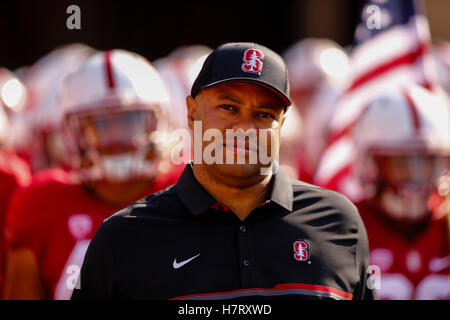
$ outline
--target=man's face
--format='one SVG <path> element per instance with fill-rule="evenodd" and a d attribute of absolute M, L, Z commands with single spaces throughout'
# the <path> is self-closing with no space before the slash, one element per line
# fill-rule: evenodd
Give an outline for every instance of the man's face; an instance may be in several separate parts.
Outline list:
<path fill-rule="evenodd" d="M 261 152 L 273 159 L 278 153 L 280 144 L 279 137 L 280 129 L 283 122 L 284 110 L 284 104 L 271 91 L 259 85 L 250 82 L 240 81 L 235 81 L 217 85 L 201 91 L 195 98 L 188 97 L 188 117 L 190 129 L 194 130 L 194 121 L 202 121 L 202 134 L 209 129 L 217 129 L 223 137 L 223 164 L 212 163 L 208 167 L 213 168 L 215 172 L 221 175 L 244 178 L 261 174 L 261 167 L 271 167 L 272 163 L 262 163 L 260 157 Z M 244 133 L 254 132 L 256 139 L 245 138 L 245 149 L 239 149 L 236 141 L 230 147 L 230 143 L 227 144 L 227 128 L 236 132 L 241 129 Z M 205 149 L 213 141 L 202 141 L 202 151 L 205 155 Z M 245 155 L 245 164 L 237 163 L 238 154 Z M 233 154 L 232 164 L 227 164 L 226 152 Z M 257 162 L 250 161 L 252 157 L 257 155 Z M 277 137 L 272 140 L 272 136 Z"/>

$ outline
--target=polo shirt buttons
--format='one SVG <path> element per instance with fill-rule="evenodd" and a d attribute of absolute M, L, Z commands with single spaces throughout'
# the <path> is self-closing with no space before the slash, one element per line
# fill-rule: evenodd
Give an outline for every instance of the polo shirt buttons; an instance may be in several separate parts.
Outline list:
<path fill-rule="evenodd" d="M 249 259 L 244 259 L 243 263 L 245 267 L 249 267 L 251 264 Z"/>
<path fill-rule="evenodd" d="M 247 230 L 246 226 L 242 225 L 241 225 L 239 229 L 240 229 L 241 232 L 245 233 Z"/>

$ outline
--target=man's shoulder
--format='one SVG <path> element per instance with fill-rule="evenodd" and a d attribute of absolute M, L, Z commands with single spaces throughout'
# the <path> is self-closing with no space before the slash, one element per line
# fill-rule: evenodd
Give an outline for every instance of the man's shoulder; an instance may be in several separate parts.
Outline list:
<path fill-rule="evenodd" d="M 135 219 L 147 219 L 170 218 L 176 211 L 180 211 L 180 203 L 176 194 L 176 185 L 171 185 L 165 189 L 140 199 L 137 201 L 118 211 L 104 220 L 103 224 L 114 224 L 121 223 L 126 220 Z"/>
<path fill-rule="evenodd" d="M 311 195 L 324 197 L 324 198 L 344 204 L 352 206 L 356 208 L 352 201 L 343 194 L 337 191 L 329 189 L 315 185 L 302 181 L 290 178 L 290 181 L 293 187 L 294 197 L 301 194 L 306 194 L 310 193 Z"/>
<path fill-rule="evenodd" d="M 346 223 L 357 224 L 361 218 L 357 208 L 353 202 L 343 194 L 333 190 L 314 185 L 301 181 L 293 179 L 290 179 L 293 189 L 294 210 L 297 207 L 307 207 L 316 212 L 324 212 L 328 213 L 332 216 L 340 216 Z"/>

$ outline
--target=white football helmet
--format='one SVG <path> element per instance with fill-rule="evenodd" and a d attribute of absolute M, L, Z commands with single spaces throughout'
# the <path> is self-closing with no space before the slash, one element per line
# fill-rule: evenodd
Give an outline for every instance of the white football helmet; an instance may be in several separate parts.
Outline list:
<path fill-rule="evenodd" d="M 64 117 L 66 142 L 72 151 L 73 167 L 79 174 L 82 181 L 87 182 L 101 180 L 120 182 L 151 178 L 164 171 L 169 169 L 167 158 L 168 132 L 167 109 L 170 103 L 169 94 L 163 81 L 154 67 L 144 58 L 137 54 L 123 50 L 112 50 L 95 54 L 86 61 L 78 71 L 66 78 L 61 95 Z"/>
<path fill-rule="evenodd" d="M 20 79 L 14 73 L 9 70 L 4 68 L 0 68 L 0 145 L 10 145 L 11 131 L 11 121 L 15 114 L 21 111 L 24 106 L 27 99 L 27 92 L 26 88 Z"/>
<path fill-rule="evenodd" d="M 449 96 L 450 94 L 450 42 L 446 42 L 442 41 L 433 45 L 432 50 L 433 56 L 436 63 L 437 74 L 439 83 L 440 86 L 446 91 Z"/>
<path fill-rule="evenodd" d="M 208 54 L 212 52 L 212 49 L 203 45 L 186 45 L 177 48 L 168 55 L 153 62 L 153 64 L 167 85 L 169 90 L 173 110 L 170 115 L 169 119 L 172 126 L 177 129 L 188 129 L 186 97 L 190 95 L 191 88 L 200 71 L 203 64 Z M 190 161 L 192 157 L 190 152 L 191 148 L 191 139 L 183 139 L 183 152 L 180 159 L 184 164 Z"/>
<path fill-rule="evenodd" d="M 24 107 L 27 97 L 27 91 L 24 85 L 14 72 L 4 68 L 0 68 L 0 101 L 6 109 L 7 114 L 8 113 L 20 111 Z"/>
<path fill-rule="evenodd" d="M 154 67 L 156 68 L 168 87 L 171 97 L 172 104 L 176 111 L 172 112 L 170 120 L 175 128 L 188 128 L 187 119 L 186 97 L 190 95 L 191 87 L 200 71 L 204 61 L 208 55 L 212 52 L 211 48 L 201 45 L 188 45 L 177 48 L 168 55 L 153 62 Z"/>
<path fill-rule="evenodd" d="M 290 93 L 293 103 L 293 109 L 301 115 L 287 121 L 284 126 L 284 134 L 288 136 L 283 138 L 280 154 L 280 160 L 293 157 L 289 155 L 283 156 L 286 150 L 290 154 L 294 149 L 302 148 L 298 156 L 301 160 L 296 162 L 297 170 L 301 173 L 299 178 L 310 182 L 315 173 L 318 163 L 327 144 L 331 117 L 337 103 L 337 99 L 347 82 L 349 67 L 349 60 L 345 49 L 332 40 L 321 38 L 305 38 L 289 47 L 283 54 L 289 73 Z M 290 126 L 294 130 L 287 130 Z"/>
<path fill-rule="evenodd" d="M 376 200 L 378 205 L 394 220 L 409 222 L 420 221 L 428 215 L 427 201 L 432 192 L 436 189 L 439 178 L 443 176 L 448 169 L 450 149 L 450 116 L 448 98 L 444 93 L 433 93 L 426 89 L 415 85 L 411 85 L 403 91 L 389 93 L 376 99 L 367 106 L 354 129 L 354 141 L 358 152 L 355 170 L 367 198 Z"/>
<path fill-rule="evenodd" d="M 60 128 L 62 117 L 62 112 L 59 102 L 59 95 L 64 78 L 73 72 L 91 55 L 96 51 L 90 47 L 79 43 L 75 43 L 58 47 L 28 67 L 22 67 L 18 73 L 27 89 L 28 96 L 25 106 L 17 113 L 12 121 L 12 128 L 13 134 L 11 143 L 20 155 L 30 159 L 30 164 L 33 171 L 67 165 L 67 155 L 60 134 Z"/>
<path fill-rule="evenodd" d="M 334 41 L 328 39 L 314 38 L 306 38 L 289 47 L 283 54 L 283 59 L 285 60 L 289 73 L 290 87 L 292 91 L 313 89 L 325 81 L 332 86 L 336 86 L 340 87 L 344 85 L 349 71 L 349 60 L 346 50 Z"/>
<path fill-rule="evenodd" d="M 25 86 L 15 73 L 5 68 L 0 68 L 0 145 L 11 147 L 11 139 L 13 135 L 12 131 L 13 123 L 17 114 L 21 112 L 27 100 L 27 90 Z"/>
<path fill-rule="evenodd" d="M 8 117 L 4 108 L 2 104 L 0 102 L 0 148 L 2 148 L 7 138 L 8 133 L 10 124 L 9 121 Z"/>

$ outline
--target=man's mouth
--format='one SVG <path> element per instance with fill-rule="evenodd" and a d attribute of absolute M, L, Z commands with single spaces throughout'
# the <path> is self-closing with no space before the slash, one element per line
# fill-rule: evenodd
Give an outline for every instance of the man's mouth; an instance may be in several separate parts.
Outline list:
<path fill-rule="evenodd" d="M 252 146 L 249 144 L 247 142 L 243 148 L 241 146 L 234 144 L 224 144 L 224 147 L 229 150 L 231 150 L 235 153 L 240 154 L 250 155 L 249 154 L 253 153 L 257 154 L 258 150 L 257 146 Z"/>

